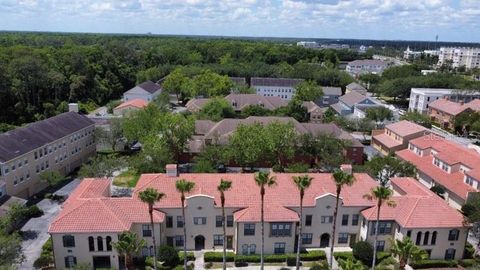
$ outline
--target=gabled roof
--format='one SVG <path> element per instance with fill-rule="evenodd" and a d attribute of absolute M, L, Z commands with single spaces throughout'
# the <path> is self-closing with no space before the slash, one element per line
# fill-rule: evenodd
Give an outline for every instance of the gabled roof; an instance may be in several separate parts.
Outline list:
<path fill-rule="evenodd" d="M 347 93 L 339 98 L 340 101 L 347 105 L 347 106 L 352 107 L 356 104 L 359 103 L 368 98 L 368 97 L 365 96 L 357 92 L 354 91 L 352 92 Z"/>
<path fill-rule="evenodd" d="M 340 87 L 322 86 L 321 87 L 324 95 L 329 96 L 340 96 L 342 95 L 342 91 Z"/>
<path fill-rule="evenodd" d="M 368 90 L 364 88 L 364 87 L 359 84 L 355 82 L 353 82 L 349 84 L 346 87 L 346 89 L 348 89 L 352 91 L 358 91 L 365 92 Z"/>
<path fill-rule="evenodd" d="M 0 162 L 5 162 L 11 160 L 40 147 L 69 135 L 94 124 L 94 122 L 86 117 L 75 112 L 68 112 L 43 120 L 28 124 L 22 127 L 0 134 Z"/>
<path fill-rule="evenodd" d="M 405 120 L 403 120 L 398 122 L 390 124 L 385 127 L 386 129 L 391 131 L 400 136 L 406 136 L 420 132 L 426 132 L 427 130 L 426 128 L 422 126 L 412 122 Z"/>
<path fill-rule="evenodd" d="M 146 107 L 148 104 L 148 102 L 142 99 L 134 99 L 124 102 L 116 107 L 115 108 L 116 110 L 128 107 L 134 107 L 140 109 Z"/>
<path fill-rule="evenodd" d="M 280 78 L 270 78 L 252 77 L 251 80 L 251 85 L 252 87 L 257 86 L 269 86 L 288 87 L 294 87 L 298 84 L 304 81 L 303 79 Z"/>
<path fill-rule="evenodd" d="M 321 108 L 318 105 L 311 101 L 304 101 L 303 103 L 302 101 L 302 106 L 306 108 L 307 108 L 308 113 L 311 113 L 315 111 L 323 112 Z"/>
<path fill-rule="evenodd" d="M 413 178 L 395 178 L 391 179 L 393 189 L 399 193 L 399 195 L 395 195 L 391 198 L 396 204 L 395 208 L 385 205 L 381 208 L 380 219 L 386 221 L 393 220 L 399 224 L 402 228 L 452 228 L 465 227 L 463 215 L 456 210 L 452 208 L 442 199 Z M 375 206 L 362 211 L 362 215 L 368 220 L 374 221 L 377 217 L 377 207 Z"/>
<path fill-rule="evenodd" d="M 287 103 L 279 97 L 275 96 L 269 97 L 264 96 L 255 94 L 230 94 L 225 97 L 226 101 L 227 100 L 233 105 L 235 104 L 234 108 L 237 110 L 242 110 L 246 107 L 252 105 L 258 105 L 262 106 L 266 109 L 271 110 L 287 105 Z"/>
<path fill-rule="evenodd" d="M 469 103 L 464 104 L 441 98 L 443 99 L 438 99 L 429 104 L 429 107 L 446 113 L 450 115 L 455 116 L 463 112 L 468 109 L 472 110 L 473 111 L 480 111 L 480 99 L 475 99 L 469 102 Z"/>
<path fill-rule="evenodd" d="M 349 66 L 367 66 L 371 65 L 384 66 L 386 67 L 388 64 L 385 62 L 381 60 L 369 59 L 366 59 L 362 60 L 355 60 L 348 63 Z"/>
<path fill-rule="evenodd" d="M 157 91 L 161 91 L 161 86 L 149 80 L 148 80 L 134 87 L 126 92 L 125 93 L 125 94 L 129 93 L 133 93 L 138 91 L 139 90 L 148 92 L 149 94 L 153 94 L 157 92 Z"/>

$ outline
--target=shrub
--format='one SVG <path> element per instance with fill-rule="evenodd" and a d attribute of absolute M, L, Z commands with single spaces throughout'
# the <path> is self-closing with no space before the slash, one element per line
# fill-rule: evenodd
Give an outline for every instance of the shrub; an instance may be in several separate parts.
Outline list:
<path fill-rule="evenodd" d="M 391 257 L 391 253 L 389 252 L 377 252 L 377 257 L 376 264 L 378 264 L 382 262 L 384 260 L 390 257 Z"/>
<path fill-rule="evenodd" d="M 205 264 L 205 268 L 208 269 L 212 268 L 213 266 L 213 262 L 208 262 L 206 263 Z"/>
<path fill-rule="evenodd" d="M 26 215 L 31 218 L 34 218 L 42 216 L 44 214 L 43 210 L 42 210 L 36 205 L 31 205 L 27 210 L 27 211 Z"/>
<path fill-rule="evenodd" d="M 410 266 L 415 269 L 437 268 L 445 268 L 456 267 L 458 263 L 456 260 L 419 260 L 421 261 L 417 261 L 410 263 Z"/>
<path fill-rule="evenodd" d="M 322 250 L 313 250 L 315 251 L 310 251 L 306 253 L 301 253 L 300 256 L 301 260 L 304 261 L 313 261 L 324 260 L 326 259 L 326 255 L 324 251 Z"/>
<path fill-rule="evenodd" d="M 187 261 L 194 261 L 195 259 L 193 252 L 187 252 Z M 179 251 L 178 254 L 180 260 L 182 263 L 184 258 L 183 253 L 184 255 L 183 251 Z"/>
<path fill-rule="evenodd" d="M 248 266 L 248 262 L 242 259 L 235 259 L 235 263 L 234 261 L 235 267 L 246 267 Z"/>
<path fill-rule="evenodd" d="M 338 261 L 340 259 L 346 260 L 350 259 L 354 260 L 355 259 L 352 252 L 345 251 L 347 252 L 334 252 L 334 258 Z"/>
<path fill-rule="evenodd" d="M 371 265 L 373 257 L 373 248 L 371 244 L 365 241 L 360 241 L 356 243 L 352 246 L 353 253 L 352 251 L 354 257 L 359 260 L 366 265 L 369 266 Z"/>
<path fill-rule="evenodd" d="M 42 268 L 48 266 L 53 263 L 53 258 L 51 256 L 42 254 L 40 257 L 35 260 L 33 266 L 38 269 L 38 268 Z"/>
<path fill-rule="evenodd" d="M 328 262 L 326 261 L 322 261 L 319 263 L 314 263 L 310 268 L 310 270 L 328 270 L 329 268 Z"/>
<path fill-rule="evenodd" d="M 474 257 L 475 253 L 475 249 L 471 244 L 467 242 L 465 247 L 464 258 L 465 259 L 472 259 Z"/>
<path fill-rule="evenodd" d="M 172 247 L 167 245 L 163 245 L 159 247 L 157 256 L 159 261 L 163 261 L 165 266 L 172 266 L 172 267 L 177 265 L 180 263 L 180 259 L 177 251 Z"/>
<path fill-rule="evenodd" d="M 205 252 L 204 257 L 205 262 L 223 262 L 223 252 Z M 227 252 L 226 257 L 226 261 L 229 262 L 233 262 L 235 258 L 235 254 L 232 252 Z"/>
<path fill-rule="evenodd" d="M 182 265 L 178 265 L 176 266 L 171 270 L 184 270 L 184 266 Z M 188 265 L 187 268 L 187 270 L 193 270 L 193 269 L 192 265 Z"/>
<path fill-rule="evenodd" d="M 474 259 L 465 259 L 458 261 L 459 265 L 463 267 L 471 267 L 475 265 L 479 262 Z"/>
<path fill-rule="evenodd" d="M 286 262 L 287 262 L 287 266 L 296 266 L 296 257 L 294 257 L 288 256 Z M 301 261 L 300 263 L 300 267 L 302 265 Z"/>

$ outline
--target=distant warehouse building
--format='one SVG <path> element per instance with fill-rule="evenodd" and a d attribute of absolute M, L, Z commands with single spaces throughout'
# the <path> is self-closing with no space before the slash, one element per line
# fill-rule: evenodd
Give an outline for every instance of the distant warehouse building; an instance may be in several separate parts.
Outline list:
<path fill-rule="evenodd" d="M 41 121 L 35 122 L 19 128 L 0 134 L 0 197 L 7 195 L 28 198 L 47 186 L 40 181 L 40 174 L 45 171 L 56 170 L 65 176 L 79 166 L 95 153 L 94 122 L 86 117 L 75 112 L 67 112 Z"/>

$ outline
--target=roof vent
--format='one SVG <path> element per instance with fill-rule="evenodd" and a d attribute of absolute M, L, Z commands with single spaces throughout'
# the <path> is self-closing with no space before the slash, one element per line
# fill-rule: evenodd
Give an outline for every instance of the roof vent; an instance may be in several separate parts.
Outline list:
<path fill-rule="evenodd" d="M 178 177 L 178 169 L 176 164 L 167 164 L 166 167 L 166 175 L 169 177 Z"/>

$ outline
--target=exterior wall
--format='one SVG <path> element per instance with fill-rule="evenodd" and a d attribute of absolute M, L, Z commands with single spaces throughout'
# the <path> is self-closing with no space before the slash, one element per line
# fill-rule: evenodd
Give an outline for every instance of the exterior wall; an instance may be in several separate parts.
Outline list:
<path fill-rule="evenodd" d="M 438 124 L 443 128 L 452 129 L 454 128 L 454 116 L 433 108 L 429 108 L 428 113 L 431 119 Z"/>
<path fill-rule="evenodd" d="M 95 153 L 94 128 L 94 124 L 74 133 L 52 142 L 5 163 L 0 163 L 0 168 L 3 172 L 0 176 L 0 181 L 5 181 L 6 185 L 6 193 L 13 196 L 17 196 L 23 198 L 27 198 L 31 196 L 47 186 L 46 183 L 40 182 L 40 173 L 49 170 L 56 170 L 64 175 L 68 174 L 87 160 L 91 156 Z M 42 157 L 40 157 L 39 151 L 42 151 Z M 37 153 L 37 157 L 35 160 L 35 153 Z M 39 169 L 37 173 L 37 165 Z M 8 168 L 8 173 L 5 172 Z"/>
<path fill-rule="evenodd" d="M 323 96 L 319 98 L 314 103 L 321 107 L 327 107 L 338 102 L 339 100 L 340 95 L 323 95 Z"/>
<path fill-rule="evenodd" d="M 348 148 L 347 149 L 345 155 L 348 160 L 352 161 L 352 163 L 358 165 L 363 164 L 363 146 L 353 146 Z"/>
<path fill-rule="evenodd" d="M 129 107 L 124 107 L 119 109 L 115 109 L 113 110 L 113 114 L 117 116 L 123 116 L 128 114 L 139 110 L 139 108 L 137 107 L 131 106 L 127 106 Z"/>
<path fill-rule="evenodd" d="M 445 189 L 445 192 L 444 197 L 447 203 L 452 207 L 458 210 L 462 209 L 461 208 L 465 203 L 465 199 L 460 198 L 460 197 L 447 189 Z M 432 186 L 439 185 L 439 184 L 434 181 L 435 180 L 420 171 L 419 170 L 416 177 L 420 180 L 418 181 L 427 187 L 427 188 L 431 188 Z"/>
<path fill-rule="evenodd" d="M 409 111 L 414 111 L 422 113 L 427 113 L 428 109 L 428 104 L 451 93 L 451 91 L 418 91 L 414 89 L 411 90 L 409 105 Z"/>
<path fill-rule="evenodd" d="M 124 93 L 123 101 L 125 102 L 130 100 L 137 99 L 141 99 L 146 101 L 149 102 L 153 101 L 160 93 L 162 91 L 158 91 L 153 94 L 149 94 L 151 93 L 145 91 L 144 93 Z"/>
<path fill-rule="evenodd" d="M 264 230 L 265 234 L 265 250 L 265 254 L 274 254 L 274 249 L 275 243 L 285 243 L 285 253 L 290 253 L 294 252 L 296 225 L 295 227 L 295 223 L 290 222 L 291 226 L 291 234 L 288 236 L 283 236 L 279 237 L 271 236 L 271 223 L 265 222 L 265 226 Z M 244 226 L 250 222 L 244 223 L 237 223 L 237 232 L 236 251 L 238 254 L 242 254 L 242 245 L 255 245 L 256 247 L 255 254 L 260 254 L 261 250 L 261 222 L 252 223 L 255 224 L 255 235 L 251 236 L 244 236 Z"/>
<path fill-rule="evenodd" d="M 463 66 L 465 66 L 468 70 L 476 67 L 480 67 L 480 49 L 476 48 L 468 48 L 462 47 L 460 48 L 440 48 L 439 60 L 438 65 L 440 66 L 448 60 L 452 60 L 452 67 L 457 68 Z"/>
<path fill-rule="evenodd" d="M 381 74 L 388 66 L 386 65 L 349 65 L 351 64 L 347 65 L 346 70 L 349 73 L 353 75 L 359 75 L 369 73 Z"/>
<path fill-rule="evenodd" d="M 272 86 L 267 86 L 253 85 L 251 86 L 256 90 L 256 94 L 264 96 L 276 96 L 288 101 L 292 99 L 292 98 L 295 93 L 295 88 L 293 87 Z"/>

